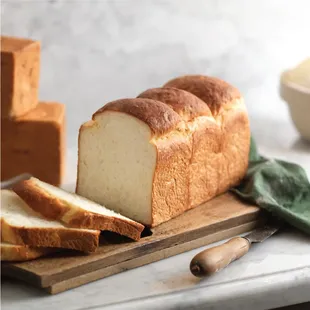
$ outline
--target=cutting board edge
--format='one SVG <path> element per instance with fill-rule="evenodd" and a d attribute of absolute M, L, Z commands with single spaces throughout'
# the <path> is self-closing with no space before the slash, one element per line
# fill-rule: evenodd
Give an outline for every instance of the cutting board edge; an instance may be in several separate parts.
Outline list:
<path fill-rule="evenodd" d="M 231 225 L 230 229 L 255 220 L 262 217 L 262 212 L 258 207 L 255 211 L 253 208 L 252 212 L 234 217 L 223 221 L 212 224 L 206 227 L 201 227 L 189 231 L 185 231 L 177 235 L 172 235 L 168 239 L 166 235 L 161 237 L 155 236 L 157 238 L 150 243 L 144 243 L 139 246 L 137 242 L 137 247 L 131 248 L 124 256 L 118 255 L 121 253 L 115 253 L 108 257 L 109 264 L 106 263 L 107 257 L 100 258 L 100 259 L 71 268 L 65 271 L 68 277 L 78 271 L 82 275 L 85 273 L 80 270 L 84 267 L 88 269 L 100 270 L 135 258 L 137 250 L 138 251 L 144 252 L 145 255 L 153 253 L 154 246 L 158 245 L 159 246 L 156 252 L 178 244 L 182 244 L 182 237 L 192 233 L 191 239 L 187 241 L 190 242 L 209 234 L 210 231 L 218 230 L 216 231 L 220 233 L 222 228 L 227 225 Z M 50 286 L 50 283 L 58 283 L 61 276 L 62 278 L 65 273 L 61 271 L 52 275 L 40 274 L 34 274 L 41 279 L 41 283 L 42 287 Z M 101 265 L 103 261 L 105 264 Z M 149 238 L 148 236 L 145 240 Z"/>
<path fill-rule="evenodd" d="M 18 268 L 18 266 L 11 264 L 10 264 L 3 266 L 3 264 L 1 264 L 1 275 L 14 278 L 15 279 L 22 280 L 25 282 L 30 283 L 34 285 L 39 287 L 43 287 L 43 282 L 41 277 L 40 276 L 25 269 Z M 29 281 L 26 280 L 29 279 Z"/>
<path fill-rule="evenodd" d="M 124 261 L 112 266 L 108 266 L 99 270 L 96 270 L 89 273 L 77 276 L 77 277 L 55 283 L 50 286 L 43 288 L 47 293 L 52 295 L 61 293 L 73 288 L 81 286 L 122 272 L 146 265 L 150 263 L 154 262 L 180 254 L 197 248 L 235 236 L 244 233 L 248 232 L 257 227 L 261 226 L 265 223 L 265 219 L 257 219 L 257 220 L 243 224 L 239 226 L 233 227 L 226 230 L 217 232 L 213 234 L 191 241 L 168 248 L 157 251 L 135 258 Z M 84 277 L 87 281 L 82 281 Z M 92 278 L 90 281 L 88 277 Z M 157 255 L 156 259 L 153 258 Z M 70 284 L 67 287 L 66 284 Z"/>

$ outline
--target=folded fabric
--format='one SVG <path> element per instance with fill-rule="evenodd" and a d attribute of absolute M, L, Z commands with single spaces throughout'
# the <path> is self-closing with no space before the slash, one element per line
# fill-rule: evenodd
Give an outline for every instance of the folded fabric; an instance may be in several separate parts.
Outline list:
<path fill-rule="evenodd" d="M 274 159 L 269 159 L 259 155 L 254 139 L 251 137 L 251 146 L 249 158 L 250 162 L 246 176 L 240 185 L 231 190 L 244 200 L 255 204 L 295 227 L 309 234 L 310 234 L 310 184 L 306 174 L 303 168 L 296 164 Z"/>

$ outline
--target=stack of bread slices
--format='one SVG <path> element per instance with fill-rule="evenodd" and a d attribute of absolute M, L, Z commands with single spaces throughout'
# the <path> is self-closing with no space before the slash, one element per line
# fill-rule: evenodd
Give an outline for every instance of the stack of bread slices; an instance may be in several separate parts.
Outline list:
<path fill-rule="evenodd" d="M 71 193 L 39 180 L 39 179 L 32 177 L 31 178 L 18 183 L 10 189 L 1 189 L 1 260 L 14 261 L 22 261 L 36 258 L 61 249 L 69 249 L 76 250 L 88 253 L 95 252 L 99 244 L 100 231 L 111 231 L 127 237 L 134 240 L 139 240 L 144 226 L 132 220 L 78 195 Z"/>

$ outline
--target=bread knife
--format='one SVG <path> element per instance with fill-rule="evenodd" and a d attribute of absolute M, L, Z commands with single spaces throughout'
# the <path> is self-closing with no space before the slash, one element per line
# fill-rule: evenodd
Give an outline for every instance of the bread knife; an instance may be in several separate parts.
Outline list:
<path fill-rule="evenodd" d="M 266 224 L 263 227 L 255 229 L 255 230 L 245 236 L 241 237 L 235 237 L 231 239 L 225 243 L 205 250 L 197 254 L 192 260 L 190 264 L 190 270 L 193 275 L 197 277 L 204 277 L 210 275 L 219 271 L 228 266 L 232 262 L 240 258 L 246 254 L 249 250 L 252 243 L 261 243 L 274 234 L 283 226 L 283 222 L 277 220 Z"/>
<path fill-rule="evenodd" d="M 32 175 L 28 173 L 24 173 L 16 176 L 10 179 L 6 180 L 2 182 L 1 183 L 1 189 L 6 189 L 10 188 L 17 183 L 19 183 L 21 181 L 26 180 L 32 177 Z"/>

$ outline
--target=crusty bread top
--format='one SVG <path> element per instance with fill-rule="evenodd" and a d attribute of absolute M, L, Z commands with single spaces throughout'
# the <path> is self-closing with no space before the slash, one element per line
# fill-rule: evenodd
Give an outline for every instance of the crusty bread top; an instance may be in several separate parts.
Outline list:
<path fill-rule="evenodd" d="M 65 105 L 55 102 L 39 102 L 39 104 L 33 109 L 26 114 L 15 119 L 14 122 L 22 123 L 27 122 L 37 122 L 39 119 L 41 123 L 42 122 L 49 123 L 47 122 L 56 123 L 63 123 L 63 120 L 65 116 Z"/>
<path fill-rule="evenodd" d="M 87 122 L 81 126 L 80 130 L 93 126 L 99 116 L 106 111 L 113 111 L 128 114 L 146 123 L 152 131 L 153 137 L 159 137 L 173 131 L 182 131 L 186 127 L 186 122 L 195 120 L 196 117 L 206 116 L 216 120 L 221 120 L 221 112 L 231 108 L 239 103 L 242 97 L 238 90 L 229 84 L 217 78 L 198 75 L 188 75 L 173 79 L 167 83 L 161 88 L 150 89 L 140 94 L 137 98 L 116 100 L 107 104 L 103 107 L 93 114 L 93 122 Z"/>
<path fill-rule="evenodd" d="M 241 98 L 241 94 L 236 88 L 224 81 L 217 78 L 199 75 L 186 75 L 171 80 L 164 85 L 164 87 L 173 87 L 187 91 L 195 95 L 206 103 L 214 116 L 220 113 L 222 107 L 228 103 L 231 103 L 235 100 Z"/>
<path fill-rule="evenodd" d="M 181 116 L 184 121 L 189 121 L 197 117 L 202 116 L 213 116 L 207 104 L 200 99 L 194 95 L 186 91 L 180 89 L 174 88 L 154 88 L 145 91 L 138 96 L 138 98 L 147 98 L 152 99 L 163 102 L 169 106 L 177 113 Z"/>
<path fill-rule="evenodd" d="M 111 111 L 122 112 L 133 116 L 139 119 L 147 124 L 155 135 L 162 135 L 174 129 L 181 120 L 180 116 L 171 108 L 162 102 L 150 99 L 138 98 L 131 99 L 122 99 L 110 102 L 93 114 L 93 120 L 95 120 L 97 116 L 106 111 Z"/>
<path fill-rule="evenodd" d="M 4 53 L 11 52 L 15 52 L 23 50 L 28 47 L 34 44 L 40 45 L 40 43 L 39 41 L 35 41 L 28 39 L 16 37 L 2 36 L 1 37 L 1 52 L 6 52 Z"/>

